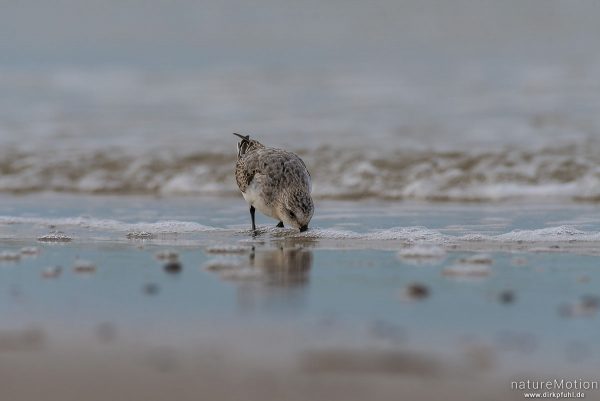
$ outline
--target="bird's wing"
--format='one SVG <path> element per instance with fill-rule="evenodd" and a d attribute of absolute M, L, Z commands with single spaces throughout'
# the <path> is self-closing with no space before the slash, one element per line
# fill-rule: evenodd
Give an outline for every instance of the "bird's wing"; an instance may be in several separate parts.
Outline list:
<path fill-rule="evenodd" d="M 290 180 L 294 180 L 294 177 L 302 177 L 305 171 L 308 175 L 308 179 L 306 183 L 310 186 L 310 174 L 304 162 L 297 155 L 280 149 L 270 148 L 264 148 L 246 153 L 242 158 L 238 159 L 236 166 L 236 181 L 241 191 L 245 192 L 248 186 L 256 179 L 255 175 L 259 174 L 263 176 L 263 184 L 275 187 L 288 184 Z"/>
<path fill-rule="evenodd" d="M 305 162 L 298 156 L 296 155 L 304 167 L 310 179 L 311 178 L 312 178 L 310 173 L 307 167 L 306 166 Z"/>
<path fill-rule="evenodd" d="M 262 172 L 261 166 L 265 163 L 261 163 L 264 156 L 265 150 L 263 149 L 256 149 L 246 153 L 236 161 L 236 170 L 235 174 L 237 183 L 241 191 L 245 193 L 247 188 L 255 178 L 255 175 Z"/>

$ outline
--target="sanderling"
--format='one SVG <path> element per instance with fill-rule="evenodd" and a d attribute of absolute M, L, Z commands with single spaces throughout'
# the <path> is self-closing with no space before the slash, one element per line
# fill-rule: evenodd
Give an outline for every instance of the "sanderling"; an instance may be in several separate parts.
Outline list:
<path fill-rule="evenodd" d="M 306 231 L 314 211 L 313 201 L 310 195 L 311 189 L 311 178 L 305 164 L 296 154 L 280 149 L 267 147 L 250 137 L 234 134 L 242 139 L 237 145 L 238 154 L 235 172 L 236 180 L 244 198 L 250 205 L 250 212 L 252 220 L 252 229 L 256 231 L 255 220 L 255 209 L 268 216 L 280 220 L 276 227 L 284 227 L 284 223 L 295 228 L 299 228 L 301 232 Z"/>

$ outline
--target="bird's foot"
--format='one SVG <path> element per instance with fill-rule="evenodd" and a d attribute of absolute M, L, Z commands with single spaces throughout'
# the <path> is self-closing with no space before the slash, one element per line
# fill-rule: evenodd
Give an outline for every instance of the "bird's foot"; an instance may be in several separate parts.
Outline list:
<path fill-rule="evenodd" d="M 284 227 L 284 223 L 281 221 L 276 225 L 276 227 L 281 228 L 282 228 Z"/>
<path fill-rule="evenodd" d="M 257 228 L 249 230 L 249 232 L 252 238 L 256 238 L 261 236 L 267 233 L 270 230 L 263 228 L 258 228 L 257 226 Z"/>

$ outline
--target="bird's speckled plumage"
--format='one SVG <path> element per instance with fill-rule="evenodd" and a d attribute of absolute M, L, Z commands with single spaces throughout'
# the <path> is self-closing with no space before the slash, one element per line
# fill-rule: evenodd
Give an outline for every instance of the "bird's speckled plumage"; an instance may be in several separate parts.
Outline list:
<path fill-rule="evenodd" d="M 259 142 L 246 136 L 245 137 L 235 134 L 242 139 L 238 144 L 238 156 L 235 171 L 236 181 L 244 197 L 250 205 L 266 215 L 274 218 L 288 225 L 305 230 L 313 214 L 314 206 L 310 195 L 311 189 L 311 178 L 305 164 L 296 154 L 281 149 L 266 147 Z"/>

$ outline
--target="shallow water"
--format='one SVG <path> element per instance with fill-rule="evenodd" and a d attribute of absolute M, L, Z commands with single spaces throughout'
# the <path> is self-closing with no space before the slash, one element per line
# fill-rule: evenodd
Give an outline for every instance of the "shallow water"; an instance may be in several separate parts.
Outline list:
<path fill-rule="evenodd" d="M 40 196 L 1 197 L 0 204 L 1 255 L 20 255 L 18 260 L 0 260 L 0 326 L 0 352 L 19 360 L 36 354 L 41 361 L 52 361 L 52 354 L 79 344 L 85 348 L 81 360 L 92 363 L 97 352 L 122 349 L 141 360 L 123 369 L 128 374 L 151 369 L 192 373 L 203 359 L 187 351 L 214 349 L 219 355 L 263 369 L 314 369 L 341 374 L 372 371 L 403 378 L 438 376 L 456 381 L 479 375 L 499 384 L 515 375 L 528 376 L 588 374 L 598 369 L 598 293 L 595 282 L 599 280 L 597 250 L 600 240 L 596 206 L 548 205 L 533 208 L 525 205 L 488 205 L 322 202 L 307 234 L 272 227 L 275 223 L 259 217 L 259 235 L 253 237 L 247 228 L 249 217 L 242 199 L 87 197 L 44 194 Z M 41 242 L 36 238 L 56 229 L 71 237 L 71 242 Z M 130 239 L 126 234 L 143 230 L 152 235 L 151 239 Z"/>

